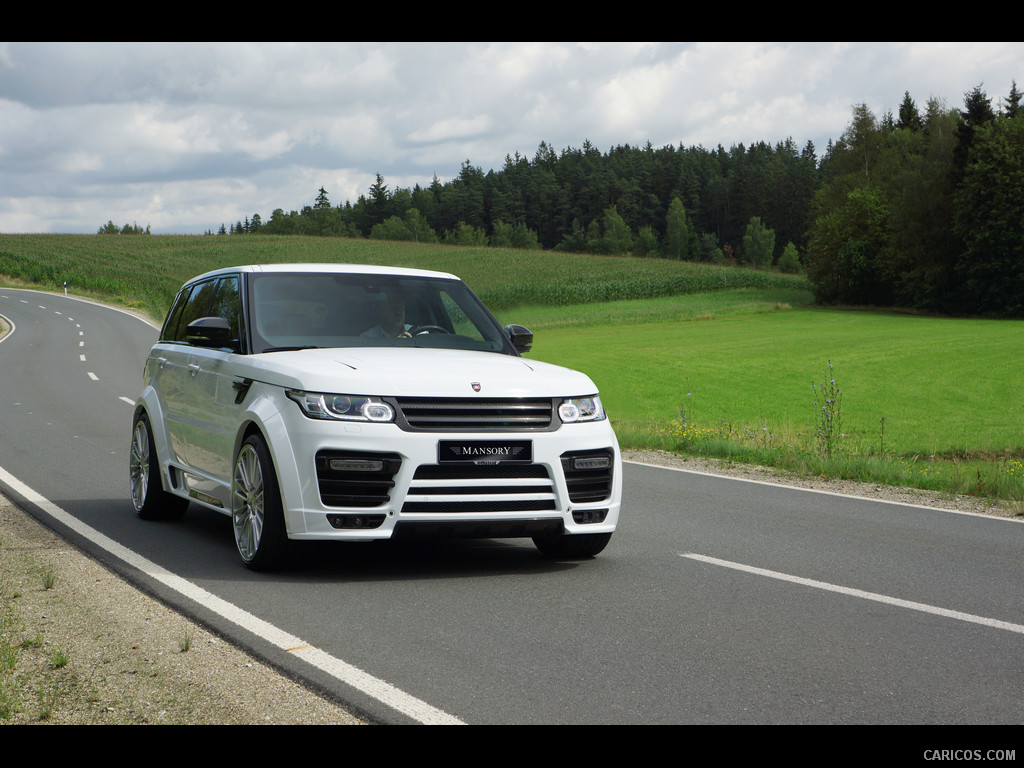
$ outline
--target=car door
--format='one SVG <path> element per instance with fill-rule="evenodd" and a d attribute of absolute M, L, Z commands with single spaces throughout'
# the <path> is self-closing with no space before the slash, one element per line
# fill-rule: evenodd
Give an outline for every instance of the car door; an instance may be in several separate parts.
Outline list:
<path fill-rule="evenodd" d="M 229 275 L 218 278 L 204 316 L 226 319 L 230 328 L 230 341 L 219 346 L 193 338 L 187 363 L 188 418 L 189 422 L 187 444 L 189 465 L 201 475 L 189 479 L 191 488 L 216 499 L 224 506 L 228 505 L 233 461 L 234 443 L 244 399 L 245 378 L 235 372 L 245 370 L 244 329 L 239 275 Z"/>
<path fill-rule="evenodd" d="M 189 448 L 194 418 L 192 410 L 192 376 L 189 366 L 191 350 L 187 337 L 187 324 L 200 317 L 209 305 L 215 285 L 215 281 L 206 281 L 185 288 L 178 296 L 161 333 L 160 342 L 151 353 L 149 363 L 150 368 L 147 374 L 160 402 L 163 414 L 166 432 L 172 451 L 171 461 L 183 467 L 190 467 Z"/>

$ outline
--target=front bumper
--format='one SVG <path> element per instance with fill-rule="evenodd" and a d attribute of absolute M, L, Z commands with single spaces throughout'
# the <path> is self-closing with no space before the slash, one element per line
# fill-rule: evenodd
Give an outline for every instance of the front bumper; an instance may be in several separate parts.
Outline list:
<path fill-rule="evenodd" d="M 551 432 L 405 432 L 396 425 L 310 420 L 289 402 L 272 424 L 264 425 L 280 484 L 290 539 L 376 540 L 401 535 L 438 535 L 500 537 L 520 537 L 556 533 L 607 533 L 616 529 L 621 499 L 622 466 L 617 442 L 608 421 L 562 425 Z M 527 464 L 488 460 L 447 463 L 440 461 L 441 441 L 491 445 L 505 441 L 528 441 L 532 456 Z"/>

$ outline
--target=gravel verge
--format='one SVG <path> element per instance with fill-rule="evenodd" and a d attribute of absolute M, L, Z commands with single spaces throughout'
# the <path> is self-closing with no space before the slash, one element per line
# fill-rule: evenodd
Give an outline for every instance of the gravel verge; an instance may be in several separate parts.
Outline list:
<path fill-rule="evenodd" d="M 341 707 L 288 678 L 132 586 L 57 536 L 8 500 L 0 496 L 0 724 L 220 724 L 243 725 L 294 724 L 361 724 Z"/>

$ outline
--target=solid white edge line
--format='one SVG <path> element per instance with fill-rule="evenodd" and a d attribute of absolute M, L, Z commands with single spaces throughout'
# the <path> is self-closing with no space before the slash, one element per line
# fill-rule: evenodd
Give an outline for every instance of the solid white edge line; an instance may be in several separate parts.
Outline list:
<path fill-rule="evenodd" d="M 766 577 L 891 605 L 901 607 L 1017 633 L 1024 634 L 1024 625 L 984 617 L 884 595 L 814 580 L 694 553 L 678 553 L 682 557 Z"/>
<path fill-rule="evenodd" d="M 9 329 L 7 333 L 0 337 L 0 343 L 1 343 L 11 336 L 12 336 L 14 332 L 16 327 L 13 321 L 8 317 L 4 315 L 0 314 L 0 318 L 1 318 L 9 325 Z"/>
<path fill-rule="evenodd" d="M 152 562 L 80 521 L 29 487 L 0 467 L 0 480 L 50 516 L 109 553 L 183 596 L 194 601 L 243 629 L 263 639 L 293 656 L 301 659 L 338 680 L 370 696 L 397 711 L 423 724 L 462 725 L 463 721 L 404 692 L 394 686 L 312 646 L 300 638 L 292 635 L 232 604 Z"/>
<path fill-rule="evenodd" d="M 972 517 L 970 518 L 1016 523 L 1024 523 L 1024 518 L 1010 517 L 1002 517 L 958 510 L 915 504 L 908 502 L 867 497 L 826 490 L 787 485 L 787 484 L 747 478 L 741 478 L 728 475 L 656 464 L 634 460 L 623 459 L 623 463 L 627 463 L 654 468 L 697 475 L 738 482 L 781 488 L 789 490 L 832 496 L 876 503 L 902 506 L 917 509 L 941 512 Z"/>

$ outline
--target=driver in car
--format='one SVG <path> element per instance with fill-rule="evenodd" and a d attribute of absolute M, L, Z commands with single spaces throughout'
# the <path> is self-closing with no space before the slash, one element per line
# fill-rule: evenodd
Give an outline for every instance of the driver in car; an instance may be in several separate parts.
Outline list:
<path fill-rule="evenodd" d="M 361 334 L 365 338 L 379 338 L 383 337 L 400 338 L 411 338 L 410 330 L 412 326 L 405 323 L 405 302 L 400 293 L 388 293 L 385 300 L 377 302 L 374 309 L 378 323 Z"/>

